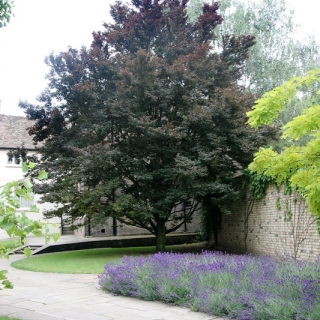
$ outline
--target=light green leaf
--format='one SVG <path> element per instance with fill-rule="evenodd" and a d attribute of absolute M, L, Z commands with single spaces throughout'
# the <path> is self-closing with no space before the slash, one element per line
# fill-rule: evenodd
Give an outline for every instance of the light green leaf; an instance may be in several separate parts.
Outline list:
<path fill-rule="evenodd" d="M 31 232 L 36 236 L 39 237 L 43 236 L 42 235 L 42 234 L 41 230 L 35 230 Z"/>
<path fill-rule="evenodd" d="M 10 229 L 6 230 L 7 234 L 11 237 L 15 232 L 16 228 L 16 225 L 13 225 Z"/>
<path fill-rule="evenodd" d="M 23 183 L 23 186 L 24 184 L 25 188 L 30 189 L 34 186 L 33 185 L 30 181 L 29 179 L 25 179 Z"/>
<path fill-rule="evenodd" d="M 0 256 L 0 258 L 4 258 L 8 260 L 9 260 L 9 255 L 6 253 L 1 253 Z"/>
<path fill-rule="evenodd" d="M 12 283 L 8 280 L 4 280 L 3 282 L 2 280 L 2 285 L 4 285 L 4 288 L 7 289 L 13 289 L 13 287 Z"/>
<path fill-rule="evenodd" d="M 31 255 L 31 249 L 28 247 L 26 247 L 23 251 L 24 254 L 29 258 Z"/>
<path fill-rule="evenodd" d="M 15 232 L 15 236 L 21 237 L 22 236 L 24 232 L 22 230 L 18 229 L 16 229 Z"/>
<path fill-rule="evenodd" d="M 29 162 L 29 166 L 32 170 L 35 166 L 36 165 L 32 162 Z"/>
<path fill-rule="evenodd" d="M 32 212 L 36 212 L 39 213 L 40 212 L 36 205 L 31 205 L 30 208 L 31 213 Z"/>
<path fill-rule="evenodd" d="M 14 223 L 10 221 L 6 220 L 2 221 L 0 225 L 1 229 L 5 230 L 6 231 L 7 231 L 13 228 L 14 227 Z"/>
<path fill-rule="evenodd" d="M 34 222 L 33 220 L 31 224 L 34 228 L 38 229 L 43 227 L 44 225 L 44 223 L 36 220 L 34 220 Z"/>
<path fill-rule="evenodd" d="M 22 162 L 22 170 L 24 173 L 28 172 L 28 166 L 26 162 Z"/>
<path fill-rule="evenodd" d="M 6 279 L 4 275 L 8 273 L 8 271 L 6 270 L 1 270 L 0 273 L 0 280 Z"/>
<path fill-rule="evenodd" d="M 38 178 L 39 180 L 43 180 L 48 178 L 48 173 L 45 171 L 40 171 L 39 176 L 38 174 Z"/>
<path fill-rule="evenodd" d="M 60 235 L 59 233 L 54 233 L 53 232 L 52 237 L 55 243 L 58 239 L 59 239 Z"/>

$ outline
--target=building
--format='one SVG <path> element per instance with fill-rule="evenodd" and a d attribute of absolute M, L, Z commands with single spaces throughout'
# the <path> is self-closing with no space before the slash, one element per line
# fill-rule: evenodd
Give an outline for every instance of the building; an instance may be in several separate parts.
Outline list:
<path fill-rule="evenodd" d="M 31 124 L 33 122 L 24 117 L 7 115 L 0 114 L 0 187 L 4 185 L 8 182 L 20 180 L 24 177 L 22 170 L 21 163 L 16 163 L 15 159 L 11 159 L 8 156 L 8 152 L 15 149 L 23 144 L 30 155 L 35 154 L 35 146 L 27 131 L 27 129 Z M 42 213 L 53 205 L 48 203 L 42 204 L 37 204 L 40 197 L 35 194 L 33 201 L 26 201 L 22 198 L 20 201 L 20 209 L 17 211 L 22 211 L 26 212 L 32 204 L 36 204 L 41 213 L 27 213 L 28 217 L 34 220 L 44 221 Z M 60 232 L 60 227 L 61 223 L 59 218 L 56 218 L 48 220 L 50 232 Z M 0 230 L 0 238 L 7 238 L 6 231 Z"/>

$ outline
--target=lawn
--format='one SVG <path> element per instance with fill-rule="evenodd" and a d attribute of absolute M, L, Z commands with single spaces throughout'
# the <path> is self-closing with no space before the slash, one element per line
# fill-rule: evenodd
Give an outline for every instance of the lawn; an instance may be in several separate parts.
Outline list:
<path fill-rule="evenodd" d="M 21 320 L 17 318 L 6 317 L 8 316 L 1 316 L 0 314 L 0 320 Z"/>
<path fill-rule="evenodd" d="M 279 261 L 266 257 L 255 257 L 247 255 L 230 255 L 212 252 L 204 252 L 200 254 L 179 254 L 169 253 L 157 254 L 146 257 L 126 257 L 120 262 L 107 264 L 103 273 L 99 275 L 99 283 L 103 290 L 126 296 L 131 296 L 146 300 L 155 300 L 188 307 L 196 311 L 200 311 L 217 316 L 226 316 L 233 319 L 250 320 L 320 320 L 320 263 L 306 263 L 294 261 Z"/>
<path fill-rule="evenodd" d="M 125 255 L 128 256 L 132 256 L 149 255 L 155 253 L 155 247 L 133 247 L 131 248 L 107 248 L 70 251 L 34 256 L 13 262 L 11 265 L 16 268 L 30 271 L 43 272 L 49 272 L 71 274 L 98 274 L 103 272 L 105 264 L 119 260 Z M 166 247 L 168 251 L 179 252 L 188 252 L 201 251 L 205 243 L 199 243 L 201 244 L 188 245 L 170 246 Z"/>

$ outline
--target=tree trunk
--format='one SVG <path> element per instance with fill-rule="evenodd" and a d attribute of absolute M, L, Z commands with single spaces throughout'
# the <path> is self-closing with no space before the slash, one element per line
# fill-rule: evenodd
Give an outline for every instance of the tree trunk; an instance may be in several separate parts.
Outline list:
<path fill-rule="evenodd" d="M 165 223 L 165 219 L 159 218 L 157 222 L 156 239 L 156 252 L 164 252 L 165 250 L 165 236 L 166 232 Z"/>
<path fill-rule="evenodd" d="M 217 249 L 218 247 L 218 231 L 212 230 L 211 230 L 208 236 L 208 246 L 209 248 L 213 248 Z"/>
<path fill-rule="evenodd" d="M 214 231 L 214 240 L 215 244 L 214 245 L 217 250 L 218 248 L 218 230 Z"/>
<path fill-rule="evenodd" d="M 213 248 L 214 246 L 215 241 L 214 240 L 214 235 L 213 231 L 211 231 L 208 236 L 208 246 L 209 248 Z"/>

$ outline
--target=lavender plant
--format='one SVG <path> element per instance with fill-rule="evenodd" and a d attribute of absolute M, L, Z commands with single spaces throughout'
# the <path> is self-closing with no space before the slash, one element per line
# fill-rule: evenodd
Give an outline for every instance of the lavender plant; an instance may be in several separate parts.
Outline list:
<path fill-rule="evenodd" d="M 305 263 L 297 261 L 277 261 L 268 257 L 255 257 L 248 255 L 235 256 L 214 252 L 204 252 L 198 255 L 187 254 L 161 253 L 149 256 L 133 257 L 124 257 L 121 263 L 107 264 L 103 273 L 99 275 L 99 283 L 102 289 L 118 294 L 135 297 L 147 300 L 159 300 L 169 303 L 187 306 L 196 311 L 200 311 L 215 315 L 244 320 L 268 319 L 287 320 L 313 320 L 320 319 L 320 263 Z"/>

